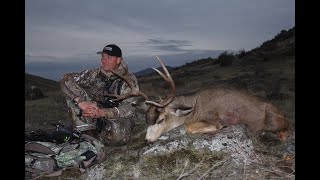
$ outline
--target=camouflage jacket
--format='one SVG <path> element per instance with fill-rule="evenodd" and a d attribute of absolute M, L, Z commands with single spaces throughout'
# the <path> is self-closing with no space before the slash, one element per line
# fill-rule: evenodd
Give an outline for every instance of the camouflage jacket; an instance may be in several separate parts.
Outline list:
<path fill-rule="evenodd" d="M 114 104 L 110 104 L 110 98 L 104 96 L 104 94 L 116 94 L 120 95 L 125 94 L 131 91 L 131 89 L 126 82 L 111 72 L 107 72 L 107 74 L 103 74 L 100 68 L 83 71 L 79 73 L 68 73 L 61 79 L 60 83 L 61 89 L 69 99 L 71 102 L 74 98 L 79 97 L 84 100 L 89 101 L 93 101 L 97 102 L 100 107 L 105 108 L 110 108 L 113 112 L 114 118 L 123 117 L 132 117 L 134 114 L 134 108 L 135 107 L 131 106 L 137 102 L 137 97 L 132 97 L 124 100 L 119 103 Z M 127 64 L 122 61 L 117 71 L 118 74 L 125 75 L 125 68 L 128 68 Z M 139 88 L 137 79 L 134 74 L 129 73 L 129 78 L 132 80 L 135 87 Z"/>

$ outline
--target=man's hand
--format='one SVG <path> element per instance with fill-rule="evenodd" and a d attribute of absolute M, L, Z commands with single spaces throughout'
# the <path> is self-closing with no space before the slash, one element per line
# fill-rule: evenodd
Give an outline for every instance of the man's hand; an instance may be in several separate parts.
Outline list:
<path fill-rule="evenodd" d="M 114 117 L 114 115 L 113 111 L 109 108 L 99 108 L 96 102 L 86 101 L 82 101 L 78 102 L 80 98 L 76 98 L 75 101 L 79 103 L 78 104 L 78 106 L 81 110 L 82 112 L 82 116 L 87 117 L 93 118 L 108 117 L 106 118 Z"/>
<path fill-rule="evenodd" d="M 89 111 L 86 113 L 82 113 L 82 115 L 86 117 L 97 118 L 105 117 L 106 118 L 111 118 L 115 117 L 114 113 L 111 109 L 113 108 L 96 108 L 98 109 L 93 109 Z"/>
<path fill-rule="evenodd" d="M 89 101 L 83 101 L 79 103 L 78 102 L 78 107 L 81 109 L 82 113 L 82 115 L 88 117 L 86 116 L 90 116 L 91 117 L 94 112 L 95 114 L 98 108 L 97 103 Z"/>

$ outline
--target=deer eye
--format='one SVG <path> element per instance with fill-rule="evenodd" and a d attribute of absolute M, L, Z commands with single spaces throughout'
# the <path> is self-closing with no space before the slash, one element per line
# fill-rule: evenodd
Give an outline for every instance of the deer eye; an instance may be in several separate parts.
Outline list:
<path fill-rule="evenodd" d="M 164 118 L 163 118 L 159 120 L 158 119 L 157 124 L 161 124 L 164 120 Z"/>

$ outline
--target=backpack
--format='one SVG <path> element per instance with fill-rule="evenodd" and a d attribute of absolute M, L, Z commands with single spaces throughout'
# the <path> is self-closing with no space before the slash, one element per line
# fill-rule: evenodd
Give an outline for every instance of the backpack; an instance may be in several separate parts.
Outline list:
<path fill-rule="evenodd" d="M 48 133 L 44 133 L 43 131 L 39 133 L 35 133 L 31 137 L 29 133 L 28 139 L 25 143 L 25 173 L 26 179 L 36 179 L 43 176 L 49 177 L 54 176 L 58 176 L 62 174 L 63 170 L 70 168 L 78 168 L 81 172 L 85 172 L 86 168 L 90 167 L 98 162 L 101 162 L 105 157 L 105 148 L 104 144 L 95 138 L 86 134 L 80 134 L 79 132 L 71 131 L 65 128 L 60 126 L 55 131 Z M 37 137 L 41 137 L 38 141 Z"/>

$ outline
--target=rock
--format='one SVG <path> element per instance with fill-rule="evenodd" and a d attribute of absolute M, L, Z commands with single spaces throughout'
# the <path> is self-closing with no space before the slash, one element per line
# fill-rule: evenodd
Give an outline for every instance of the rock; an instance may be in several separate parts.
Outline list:
<path fill-rule="evenodd" d="M 36 86 L 31 86 L 27 88 L 25 88 L 25 98 L 28 99 L 33 100 L 40 99 L 45 97 L 44 94 L 40 88 Z"/>

